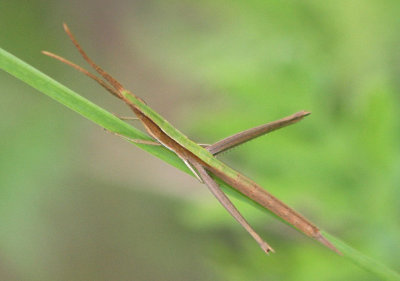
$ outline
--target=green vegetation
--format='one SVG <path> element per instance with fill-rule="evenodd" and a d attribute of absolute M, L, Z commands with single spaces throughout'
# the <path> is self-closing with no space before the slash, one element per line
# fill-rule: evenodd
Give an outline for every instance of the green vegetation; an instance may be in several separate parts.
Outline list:
<path fill-rule="evenodd" d="M 40 91 L 101 126 L 110 131 L 132 138 L 147 140 L 151 139 L 133 127 L 120 120 L 112 114 L 97 106 L 82 97 L 66 87 L 59 83 L 0 48 L 0 67 L 11 74 Z M 400 276 L 396 273 L 375 261 L 361 254 L 332 236 L 328 235 L 345 257 L 364 268 L 387 280 L 400 280 Z M 174 156 L 166 149 L 160 149 L 160 147 L 154 146 L 138 145 L 164 160 L 180 168 L 182 167 Z M 239 193 L 236 194 L 241 198 Z"/>
<path fill-rule="evenodd" d="M 100 10 L 82 6 L 79 10 L 92 13 L 89 18 L 75 14 L 65 17 L 64 11 L 76 11 L 70 3 L 44 1 L 32 3 L 7 0 L 0 10 L 0 45 L 113 113 L 128 114 L 125 107 L 82 76 L 39 54 L 42 49 L 50 50 L 77 61 L 76 52 L 62 31 L 61 21 L 66 21 L 94 59 L 192 139 L 199 142 L 210 143 L 240 130 L 276 119 L 303 109 L 313 112 L 307 119 L 298 124 L 263 137 L 221 156 L 221 160 L 250 177 L 346 244 L 332 238 L 348 258 L 339 257 L 241 199 L 235 201 L 254 227 L 278 252 L 267 257 L 248 236 L 210 196 L 192 179 L 105 132 L 1 72 L 0 156 L 0 269 L 0 280 L 209 280 L 397 280 L 400 268 L 399 225 L 400 102 L 398 98 L 400 5 L 397 1 L 276 2 L 260 1 L 146 1 L 142 5 L 120 2 Z M 1 51 L 0 64 L 16 76 L 103 127 L 124 134 L 146 138 L 144 134 L 34 69 Z M 161 148 L 142 146 L 146 150 L 181 169 L 186 169 L 171 153 Z"/>

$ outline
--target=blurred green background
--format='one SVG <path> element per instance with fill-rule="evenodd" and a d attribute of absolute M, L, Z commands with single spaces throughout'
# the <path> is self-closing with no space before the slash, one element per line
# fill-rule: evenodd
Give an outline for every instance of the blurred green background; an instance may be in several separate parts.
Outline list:
<path fill-rule="evenodd" d="M 399 84 L 400 66 L 400 2 L 395 0 L 367 1 L 160 1 L 100 1 L 0 0 L 0 46 L 112 112 L 124 115 L 130 114 L 127 108 L 88 79 L 69 68 L 40 54 L 40 50 L 49 50 L 84 64 L 63 31 L 60 23 L 67 22 L 83 46 L 96 61 L 191 138 L 201 143 L 211 143 L 238 131 L 280 118 L 303 109 L 313 114 L 297 125 L 270 134 L 219 157 L 253 179 L 326 230 L 368 255 L 400 271 L 400 190 L 400 113 Z M 226 212 L 201 183 L 100 128 L 7 74 L 0 71 L 0 280 L 343 280 L 378 280 L 374 276 L 343 259 L 270 216 L 240 201 L 234 200 L 252 224 L 278 253 L 265 256 L 258 246 Z"/>

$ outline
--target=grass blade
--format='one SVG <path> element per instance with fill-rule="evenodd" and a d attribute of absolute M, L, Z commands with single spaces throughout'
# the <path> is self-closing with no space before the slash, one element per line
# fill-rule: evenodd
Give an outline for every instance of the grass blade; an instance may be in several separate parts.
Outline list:
<path fill-rule="evenodd" d="M 121 120 L 112 114 L 91 102 L 65 86 L 4 50 L 0 48 L 0 68 L 31 86 L 41 92 L 104 128 L 112 132 L 134 139 L 152 140 L 149 136 L 125 122 Z M 185 165 L 182 164 L 181 160 L 168 150 L 160 146 L 153 146 L 136 144 L 141 148 L 180 169 L 184 171 L 188 171 Z"/>
<path fill-rule="evenodd" d="M 150 140 L 147 135 L 124 122 L 107 111 L 94 104 L 58 82 L 4 50 L 0 48 L 0 68 L 64 105 L 104 128 L 110 131 L 132 138 Z M 343 253 L 343 257 L 355 264 L 374 274 L 382 280 L 400 280 L 400 275 L 396 272 L 377 261 L 361 253 L 328 233 L 324 232 L 322 233 Z M 191 174 L 179 158 L 174 154 L 163 147 L 135 144 L 142 149 L 156 156 L 177 168 Z M 231 188 L 225 184 L 221 184 L 229 193 L 255 205 L 271 214 L 272 213 L 259 205 Z"/>

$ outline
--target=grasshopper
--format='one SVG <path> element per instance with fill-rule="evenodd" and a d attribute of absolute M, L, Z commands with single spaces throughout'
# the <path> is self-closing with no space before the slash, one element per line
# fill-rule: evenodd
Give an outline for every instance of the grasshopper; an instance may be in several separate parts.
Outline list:
<path fill-rule="evenodd" d="M 73 67 L 87 76 L 94 80 L 109 92 L 126 103 L 131 109 L 144 126 L 149 135 L 153 137 L 155 141 L 147 141 L 135 139 L 128 139 L 133 142 L 151 145 L 161 145 L 175 153 L 187 166 L 190 170 L 202 183 L 206 184 L 212 193 L 229 213 L 235 218 L 260 246 L 265 253 L 274 252 L 273 248 L 261 238 L 259 234 L 253 229 L 216 182 L 213 177 L 217 177 L 241 193 L 269 210 L 308 236 L 313 238 L 332 250 L 340 254 L 339 250 L 321 234 L 319 228 L 293 209 L 275 197 L 253 181 L 226 165 L 215 157 L 219 153 L 270 132 L 297 122 L 301 120 L 310 113 L 306 111 L 301 111 L 279 120 L 262 125 L 233 135 L 211 145 L 203 146 L 192 141 L 153 110 L 140 98 L 125 88 L 114 78 L 92 61 L 75 38 L 66 24 L 63 24 L 65 31 L 83 58 L 102 78 L 98 77 L 87 70 L 58 55 L 45 51 L 43 53 Z"/>

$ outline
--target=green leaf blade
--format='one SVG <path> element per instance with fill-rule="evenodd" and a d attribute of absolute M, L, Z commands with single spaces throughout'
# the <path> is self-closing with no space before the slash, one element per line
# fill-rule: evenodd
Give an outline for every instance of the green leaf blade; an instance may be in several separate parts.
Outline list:
<path fill-rule="evenodd" d="M 94 104 L 58 82 L 31 66 L 4 50 L 0 48 L 0 68 L 33 87 L 43 93 L 104 128 L 108 130 L 125 136 L 131 138 L 149 140 L 151 139 L 147 135 L 126 123 L 107 111 Z M 328 238 L 343 254 L 344 257 L 355 264 L 374 274 L 382 280 L 400 280 L 400 275 L 396 272 L 377 261 L 363 254 L 326 232 L 322 231 L 322 234 Z M 186 172 L 190 173 L 180 159 L 174 154 L 168 150 L 162 147 L 139 144 L 134 143 L 140 148 L 156 156 L 177 168 Z M 265 211 L 271 214 L 268 210 L 219 181 L 221 184 L 229 193 L 255 205 Z M 202 153 L 205 158 L 209 157 L 203 150 L 198 153 Z M 197 151 L 197 144 L 193 144 L 191 148 Z M 159 122 L 163 122 L 164 119 L 158 115 L 155 117 L 160 118 Z"/>
<path fill-rule="evenodd" d="M 96 105 L 50 77 L 6 51 L 0 48 L 0 68 L 31 86 L 86 118 L 106 129 L 110 131 L 127 137 L 133 139 L 152 140 L 149 136 L 128 124 L 102 108 Z M 137 144 L 141 148 L 146 151 L 182 170 L 187 172 L 187 168 L 183 165 L 178 157 L 168 150 L 162 147 Z"/>

